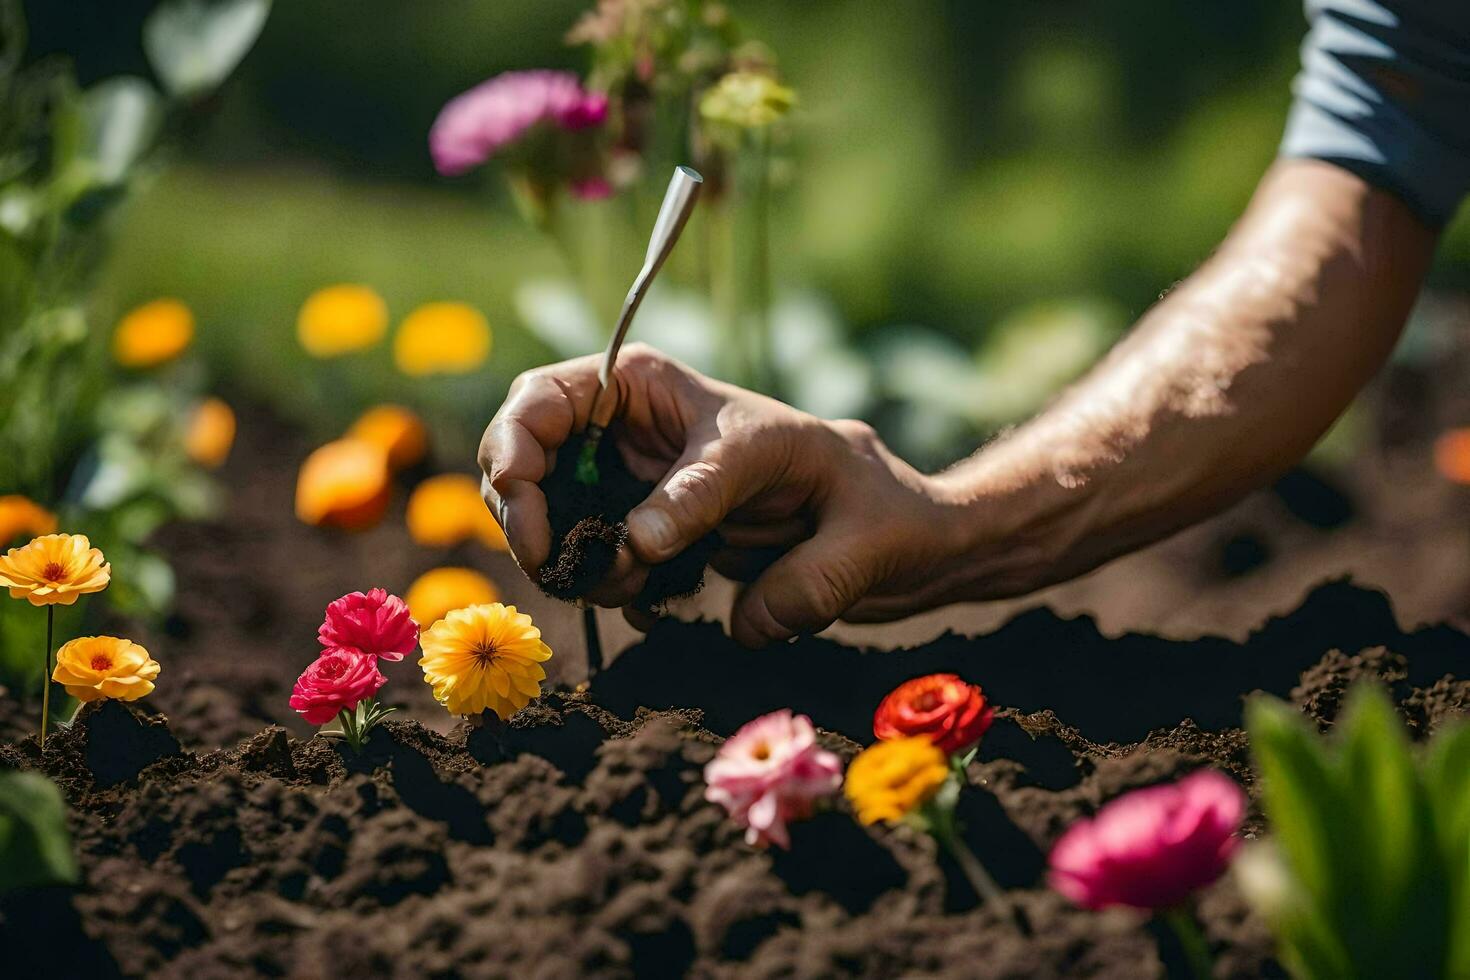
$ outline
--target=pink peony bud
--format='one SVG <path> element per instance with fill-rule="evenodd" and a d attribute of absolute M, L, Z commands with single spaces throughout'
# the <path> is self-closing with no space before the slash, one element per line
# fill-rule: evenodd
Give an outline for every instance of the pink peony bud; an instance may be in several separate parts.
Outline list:
<path fill-rule="evenodd" d="M 1096 909 L 1116 904 L 1153 910 L 1173 906 L 1221 876 L 1240 842 L 1236 835 L 1246 808 L 1245 794 L 1232 780 L 1213 770 L 1201 770 L 1174 784 L 1150 787 L 1129 793 L 1103 806 L 1094 818 L 1076 821 L 1062 836 L 1050 852 L 1048 881 L 1054 889 L 1083 907 Z"/>
<path fill-rule="evenodd" d="M 430 151 L 438 171 L 447 177 L 462 174 L 485 162 L 502 148 L 522 137 L 529 130 L 543 120 L 568 131 L 601 125 L 607 116 L 608 102 L 606 94 L 585 91 L 574 74 L 559 70 L 506 71 L 450 100 L 440 112 L 429 133 Z"/>
<path fill-rule="evenodd" d="M 324 648 L 372 656 L 389 661 L 399 661 L 416 648 L 419 634 L 418 624 L 413 620 L 404 601 L 380 588 L 374 588 L 367 593 L 357 592 L 347 594 L 327 606 L 325 620 L 318 632 L 319 640 Z"/>
<path fill-rule="evenodd" d="M 841 761 L 832 753 L 818 747 L 810 718 L 782 709 L 750 721 L 726 741 L 705 769 L 706 799 L 725 808 L 738 825 L 746 828 L 746 841 L 751 844 L 774 842 L 785 849 L 790 847 L 787 822 L 809 816 L 816 801 L 833 793 L 841 786 Z"/>
<path fill-rule="evenodd" d="M 387 680 L 378 669 L 375 658 L 363 656 L 354 652 L 329 648 L 314 662 L 306 668 L 298 679 L 289 700 L 290 707 L 299 713 L 311 724 L 322 725 L 330 721 L 341 711 L 355 709 L 360 702 L 374 695 Z"/>

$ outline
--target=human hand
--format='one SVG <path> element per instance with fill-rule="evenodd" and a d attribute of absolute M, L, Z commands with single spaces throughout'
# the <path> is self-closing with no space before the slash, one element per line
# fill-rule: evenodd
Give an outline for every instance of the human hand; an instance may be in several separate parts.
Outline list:
<path fill-rule="evenodd" d="M 657 487 L 628 517 L 629 542 L 612 570 L 586 597 L 602 606 L 627 606 L 642 588 L 649 571 L 717 528 L 725 544 L 711 564 L 724 575 L 753 582 L 742 589 L 731 613 L 731 631 L 737 642 L 753 647 L 823 629 L 844 614 L 891 620 L 923 607 L 905 602 L 906 594 L 929 592 L 964 536 L 957 528 L 959 504 L 945 500 L 937 484 L 892 455 L 866 424 L 849 421 L 827 422 L 763 396 L 708 378 L 644 345 L 633 344 L 623 350 L 616 369 L 617 445 L 634 476 Z M 553 543 L 540 481 L 551 471 L 559 445 L 586 426 L 597 389 L 597 355 L 533 370 L 520 376 L 483 436 L 479 454 L 485 499 L 501 522 L 518 562 L 533 579 L 547 559 Z"/>

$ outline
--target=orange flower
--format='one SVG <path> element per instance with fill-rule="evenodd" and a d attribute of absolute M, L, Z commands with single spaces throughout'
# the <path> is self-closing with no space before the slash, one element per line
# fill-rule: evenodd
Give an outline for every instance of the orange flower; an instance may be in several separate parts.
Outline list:
<path fill-rule="evenodd" d="M 418 416 L 406 408 L 397 405 L 383 404 L 371 408 L 360 416 L 348 431 L 347 437 L 360 439 L 380 445 L 388 454 L 389 464 L 395 471 L 414 465 L 423 459 L 427 451 L 427 430 Z"/>
<path fill-rule="evenodd" d="M 236 417 L 230 407 L 219 398 L 211 397 L 200 403 L 196 408 L 189 423 L 184 440 L 185 451 L 191 459 L 205 467 L 216 468 L 223 464 L 231 450 L 236 433 Z"/>
<path fill-rule="evenodd" d="M 475 308 L 463 303 L 451 302 L 438 302 L 422 305 L 409 314 L 399 328 L 394 341 L 394 361 L 403 373 L 413 376 L 421 376 L 439 373 L 461 374 L 476 370 L 490 354 L 492 339 L 487 319 Z"/>
<path fill-rule="evenodd" d="M 390 475 L 387 452 L 381 447 L 358 439 L 343 439 L 326 444 L 315 451 L 303 462 L 298 475 L 295 508 L 298 517 L 305 523 L 354 530 L 364 529 L 378 522 L 386 510 L 390 493 Z"/>
<path fill-rule="evenodd" d="M 164 298 L 147 303 L 132 310 L 118 324 L 112 337 L 114 357 L 121 366 L 132 368 L 148 368 L 173 360 L 185 351 L 192 341 L 195 324 L 193 315 L 189 308 L 179 300 Z"/>
<path fill-rule="evenodd" d="M 509 547 L 503 531 L 481 497 L 478 482 L 472 477 L 458 473 L 437 475 L 424 480 L 412 492 L 407 506 L 406 521 L 410 534 L 418 544 L 433 547 L 447 547 L 477 537 L 493 550 L 508 551 Z"/>
<path fill-rule="evenodd" d="M 546 676 L 541 664 L 553 655 L 529 616 L 496 602 L 457 609 L 422 633 L 420 644 L 424 653 L 419 662 L 436 698 L 452 714 L 476 715 L 489 708 L 505 721 L 540 694 L 540 682 Z"/>
<path fill-rule="evenodd" d="M 426 572 L 414 581 L 405 595 L 410 614 L 422 630 L 427 629 L 455 610 L 471 606 L 497 602 L 500 598 L 497 588 L 487 577 L 472 569 L 460 567 L 439 567 Z"/>
<path fill-rule="evenodd" d="M 992 724 L 993 710 L 979 687 L 968 683 L 954 673 L 940 673 L 915 678 L 901 684 L 882 700 L 874 715 L 874 734 L 880 739 L 889 740 L 907 736 L 920 735 L 928 738 L 946 754 L 957 753 L 977 743 Z"/>
<path fill-rule="evenodd" d="M 340 284 L 318 290 L 307 299 L 298 314 L 297 331 L 299 342 L 308 353 L 319 358 L 330 358 L 368 348 L 378 343 L 386 332 L 388 321 L 387 304 L 375 291 L 364 285 Z"/>
<path fill-rule="evenodd" d="M 65 686 L 67 693 L 81 701 L 88 702 L 108 698 L 124 701 L 134 701 L 154 691 L 153 682 L 160 672 L 160 666 L 143 647 L 129 640 L 108 636 L 93 636 L 74 639 L 59 648 L 52 680 Z"/>
<path fill-rule="evenodd" d="M 1434 445 L 1434 458 L 1435 466 L 1442 476 L 1453 482 L 1470 485 L 1470 427 L 1449 430 L 1439 436 Z"/>
<path fill-rule="evenodd" d="M 36 538 L 22 547 L 10 549 L 0 560 L 0 586 L 9 588 L 11 598 L 26 598 L 32 605 L 73 604 L 79 595 L 98 592 L 106 588 L 110 580 L 110 568 L 100 550 L 92 547 L 85 535 L 50 534 Z"/>
<path fill-rule="evenodd" d="M 0 495 L 0 547 L 20 537 L 30 537 L 53 533 L 57 527 L 57 518 L 54 514 L 22 495 Z"/>

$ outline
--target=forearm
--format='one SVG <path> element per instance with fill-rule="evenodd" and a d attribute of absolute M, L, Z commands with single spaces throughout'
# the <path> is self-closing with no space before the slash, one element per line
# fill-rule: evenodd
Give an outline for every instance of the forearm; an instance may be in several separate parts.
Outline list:
<path fill-rule="evenodd" d="M 939 492 L 956 507 L 965 532 L 965 556 L 937 576 L 935 601 L 1016 594 L 1069 578 L 1215 512 L 1286 470 L 1310 449 L 1389 354 L 1407 316 L 1432 253 L 1435 237 L 1399 200 L 1330 165 L 1308 161 L 1279 162 L 1263 181 L 1249 210 L 1214 257 L 1157 305 L 1097 368 L 1038 417 L 935 480 Z"/>

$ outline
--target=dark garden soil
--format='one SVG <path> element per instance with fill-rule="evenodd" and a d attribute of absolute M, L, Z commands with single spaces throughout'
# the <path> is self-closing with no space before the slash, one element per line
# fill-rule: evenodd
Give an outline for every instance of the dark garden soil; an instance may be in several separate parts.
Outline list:
<path fill-rule="evenodd" d="M 944 633 L 929 620 L 865 634 L 882 652 L 815 637 L 758 654 L 735 648 L 717 624 L 664 620 L 640 643 L 604 617 L 612 663 L 585 693 L 570 690 L 584 676 L 578 612 L 537 592 L 502 554 L 417 549 L 401 529 L 401 499 L 384 526 L 356 536 L 310 532 L 291 518 L 291 481 L 306 447 L 295 434 L 258 416 L 242 421 L 241 444 L 224 477 L 234 490 L 225 520 L 168 529 L 158 540 L 180 573 L 179 613 L 156 632 L 123 623 L 165 666 L 156 693 L 137 707 L 90 707 L 41 754 L 26 732 L 36 709 L 0 692 L 0 765 L 48 772 L 66 794 L 84 879 L 77 887 L 27 891 L 0 900 L 0 975 L 20 977 L 383 977 L 764 976 L 1145 977 L 1186 974 L 1173 943 L 1132 912 L 1082 913 L 1043 887 L 1043 853 L 1065 826 L 1122 791 L 1214 765 L 1253 788 L 1240 711 L 1254 690 L 1286 697 L 1328 728 L 1351 681 L 1368 676 L 1388 684 L 1416 736 L 1470 709 L 1470 639 L 1457 626 L 1468 606 L 1464 492 L 1423 478 L 1396 482 L 1411 464 L 1404 455 L 1353 481 L 1300 474 L 1208 525 L 1134 558 L 1030 602 L 949 611 L 947 623 L 975 635 Z M 828 746 L 847 757 L 870 740 L 873 706 L 900 679 L 950 669 L 982 685 L 1001 711 L 974 765 L 960 811 L 969 843 L 1035 924 L 1029 938 L 984 908 L 930 840 L 906 829 L 865 831 L 839 806 L 794 829 L 791 852 L 753 850 L 700 791 L 699 770 L 722 738 L 760 712 L 788 706 L 811 715 Z M 406 709 L 381 727 L 360 759 L 310 732 L 285 706 L 292 679 L 314 655 L 323 606 L 347 590 L 379 585 L 401 592 L 417 573 L 443 562 L 481 567 L 538 620 L 553 647 L 552 692 L 505 726 L 458 726 L 433 705 L 412 661 L 386 665 L 385 697 Z M 1203 894 L 1199 908 L 1223 977 L 1279 976 L 1265 932 L 1227 879 Z M 713 579 L 693 610 L 715 614 L 729 587 Z"/>

